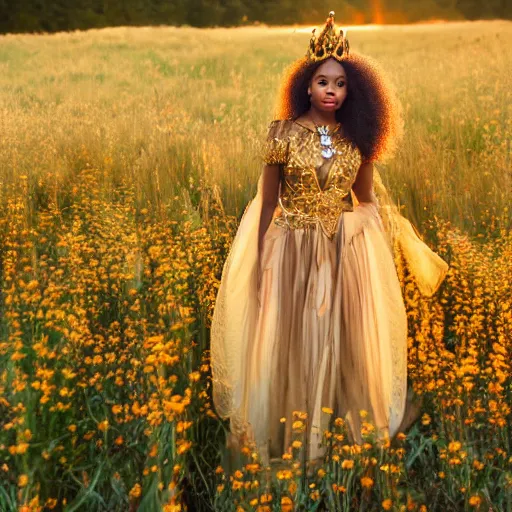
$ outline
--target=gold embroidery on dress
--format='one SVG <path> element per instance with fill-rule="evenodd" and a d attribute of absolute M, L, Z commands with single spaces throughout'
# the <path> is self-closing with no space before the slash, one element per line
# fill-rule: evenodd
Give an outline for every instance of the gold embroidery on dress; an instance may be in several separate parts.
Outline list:
<path fill-rule="evenodd" d="M 285 162 L 288 144 L 289 143 L 285 140 L 274 138 L 267 141 L 267 146 L 265 149 L 265 160 L 267 164 L 271 165 L 278 164 L 282 164 Z"/>
<path fill-rule="evenodd" d="M 333 143 L 337 153 L 328 161 L 322 157 L 319 137 L 315 132 L 291 120 L 271 122 L 264 155 L 265 162 L 269 164 L 279 164 L 283 166 L 279 204 L 280 210 L 274 220 L 277 225 L 293 229 L 319 226 L 330 239 L 336 233 L 339 217 L 343 211 L 353 211 L 351 189 L 362 161 L 359 150 L 348 140 L 338 135 L 333 135 Z"/>

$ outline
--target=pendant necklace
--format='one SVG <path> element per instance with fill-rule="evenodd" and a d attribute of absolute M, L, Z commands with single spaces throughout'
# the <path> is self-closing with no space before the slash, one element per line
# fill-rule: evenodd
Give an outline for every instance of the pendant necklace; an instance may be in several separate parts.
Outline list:
<path fill-rule="evenodd" d="M 313 121 L 315 125 L 317 131 L 320 137 L 320 143 L 322 147 L 321 155 L 326 159 L 330 159 L 337 152 L 333 144 L 332 137 L 332 133 L 336 132 L 341 124 L 338 123 L 331 134 L 329 130 L 329 127 L 325 125 L 319 126 Z"/>

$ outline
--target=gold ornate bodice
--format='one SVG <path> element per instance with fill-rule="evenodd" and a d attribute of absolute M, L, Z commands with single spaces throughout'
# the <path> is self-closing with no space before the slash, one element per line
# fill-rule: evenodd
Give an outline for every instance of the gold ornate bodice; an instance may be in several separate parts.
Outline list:
<path fill-rule="evenodd" d="M 274 220 L 276 224 L 289 227 L 293 229 L 319 225 L 328 237 L 332 238 L 336 232 L 339 218 L 342 212 L 353 210 L 351 189 L 362 161 L 358 148 L 347 139 L 338 134 L 333 134 L 333 144 L 336 151 L 335 155 L 328 160 L 321 156 L 322 148 L 318 134 L 309 128 L 292 120 L 277 120 L 270 124 L 269 130 L 264 152 L 264 162 L 281 165 L 282 173 L 279 201 L 280 210 Z"/>

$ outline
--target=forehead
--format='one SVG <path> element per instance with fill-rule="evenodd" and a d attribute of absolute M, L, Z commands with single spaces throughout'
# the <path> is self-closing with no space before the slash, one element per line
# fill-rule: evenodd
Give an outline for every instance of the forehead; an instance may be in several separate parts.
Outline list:
<path fill-rule="evenodd" d="M 346 76 L 345 71 L 341 63 L 331 58 L 329 58 L 323 63 L 318 67 L 313 76 L 313 78 L 318 76 L 323 75 L 327 77 L 337 77 Z"/>

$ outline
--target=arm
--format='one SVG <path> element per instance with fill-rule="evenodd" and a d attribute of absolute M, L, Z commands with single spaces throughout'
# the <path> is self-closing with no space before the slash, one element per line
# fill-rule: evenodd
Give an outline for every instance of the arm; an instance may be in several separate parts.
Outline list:
<path fill-rule="evenodd" d="M 266 164 L 263 171 L 262 192 L 262 207 L 260 219 L 258 238 L 258 253 L 261 254 L 263 243 L 263 238 L 267 230 L 272 219 L 273 214 L 277 204 L 280 178 L 280 169 L 279 165 L 270 165 Z"/>
<path fill-rule="evenodd" d="M 359 202 L 360 203 L 375 203 L 375 198 L 373 192 L 373 162 L 367 162 L 360 165 L 356 178 L 352 188 Z"/>

